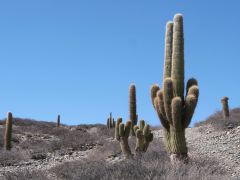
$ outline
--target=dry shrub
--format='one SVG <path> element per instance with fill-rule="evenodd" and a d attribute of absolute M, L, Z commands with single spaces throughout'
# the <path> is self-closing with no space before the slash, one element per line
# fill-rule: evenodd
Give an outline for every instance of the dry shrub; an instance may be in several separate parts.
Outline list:
<path fill-rule="evenodd" d="M 222 111 L 218 111 L 214 113 L 214 114 L 210 116 L 204 121 L 199 122 L 195 124 L 195 127 L 198 127 L 206 125 L 210 125 L 215 128 L 213 129 L 220 130 L 225 130 L 237 127 L 238 126 L 240 126 L 240 108 L 235 108 L 230 111 L 230 117 L 228 119 L 224 119 L 222 115 Z"/>
<path fill-rule="evenodd" d="M 75 180 L 80 179 L 88 180 L 93 179 L 107 180 L 110 179 L 116 179 L 120 180 L 131 179 L 145 180 L 146 179 L 157 180 L 161 179 L 172 180 L 202 179 L 209 179 L 213 180 L 222 179 L 228 179 L 226 175 L 224 170 L 221 170 L 216 162 L 209 160 L 193 160 L 188 163 L 190 164 L 184 164 L 180 163 L 174 166 L 170 163 L 168 155 L 165 150 L 162 143 L 160 139 L 154 139 L 150 145 L 148 151 L 141 156 L 134 156 L 134 159 L 119 161 L 121 162 L 110 163 L 105 160 L 107 155 L 113 153 L 113 154 L 118 152 L 120 148 L 118 141 L 113 141 L 112 145 L 106 142 L 99 151 L 95 151 L 96 155 L 86 160 L 69 162 L 64 163 L 49 170 L 53 173 L 59 178 L 64 180 L 71 179 Z M 134 142 L 135 138 L 131 137 L 130 140 L 130 145 L 133 152 L 134 152 Z"/>
<path fill-rule="evenodd" d="M 140 180 L 151 179 L 160 180 L 158 179 L 175 180 L 200 179 L 207 179 L 211 180 L 218 179 L 229 179 L 224 174 L 224 172 L 220 171 L 217 167 L 213 166 L 214 162 L 207 161 L 193 162 L 186 164 L 171 165 L 168 160 L 167 156 L 159 154 L 158 152 L 152 152 L 140 158 L 135 158 L 130 160 L 126 160 L 113 164 L 108 163 L 102 160 L 98 161 L 89 160 L 87 161 L 82 161 L 68 162 L 53 168 L 50 171 L 54 173 L 60 179 L 66 180 L 69 179 L 75 180 L 80 179 L 88 180 L 93 179 L 102 179 L 100 180 L 115 179 L 121 180 L 128 179 L 136 179 Z"/>
<path fill-rule="evenodd" d="M 2 176 L 5 178 L 2 180 L 31 180 L 29 179 L 34 180 L 52 180 L 54 179 L 50 179 L 47 177 L 45 172 L 37 171 L 27 170 L 23 170 L 25 171 L 11 172 L 6 172 L 2 173 Z"/>
<path fill-rule="evenodd" d="M 18 151 L 14 149 L 10 150 L 12 151 L 1 150 L 0 153 L 0 166 L 6 167 L 7 166 L 11 166 L 17 163 L 18 163 L 23 160 L 26 159 L 26 155 L 25 154 Z"/>

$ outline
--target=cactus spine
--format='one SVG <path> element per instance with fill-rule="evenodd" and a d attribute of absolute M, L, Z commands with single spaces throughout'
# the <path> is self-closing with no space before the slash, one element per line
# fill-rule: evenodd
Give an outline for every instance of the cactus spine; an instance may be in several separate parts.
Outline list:
<path fill-rule="evenodd" d="M 58 115 L 57 120 L 57 127 L 60 127 L 60 115 Z"/>
<path fill-rule="evenodd" d="M 186 87 L 186 94 L 184 98 L 184 48 L 183 25 L 183 18 L 181 14 L 176 14 L 174 17 L 174 22 L 168 22 L 166 26 L 165 43 L 165 57 L 163 79 L 163 86 L 162 90 L 157 84 L 152 85 L 151 92 L 152 103 L 157 113 L 161 123 L 164 129 L 165 145 L 167 149 L 170 154 L 171 160 L 175 161 L 178 160 L 187 160 L 188 158 L 187 152 L 188 153 L 185 136 L 185 130 L 189 125 L 191 121 L 198 100 L 199 92 L 197 80 L 193 78 L 188 80 Z"/>
<path fill-rule="evenodd" d="M 152 142 L 153 138 L 153 134 L 151 132 L 150 127 L 147 123 L 146 125 L 144 120 L 141 120 L 140 122 L 140 126 L 139 128 L 136 124 L 134 127 L 134 131 L 136 135 L 136 145 L 135 150 L 137 153 L 140 152 L 146 152 L 150 142 Z"/>
<path fill-rule="evenodd" d="M 229 111 L 228 100 L 230 99 L 228 97 L 224 97 L 221 99 L 222 107 L 223 116 L 225 119 L 229 118 L 229 113 L 230 115 Z"/>
<path fill-rule="evenodd" d="M 130 133 L 131 127 L 131 121 L 127 121 L 125 125 L 122 122 L 122 118 L 118 118 L 117 121 L 117 123 L 115 127 L 115 137 L 120 143 L 121 150 L 125 158 L 127 159 L 131 157 L 132 157 L 132 155 L 128 142 L 128 138 Z"/>
<path fill-rule="evenodd" d="M 108 129 L 113 128 L 115 127 L 115 121 L 113 117 L 112 119 L 112 113 L 110 113 L 110 115 L 108 119 L 107 120 L 107 128 L 110 128 Z"/>
<path fill-rule="evenodd" d="M 129 116 L 132 125 L 130 126 L 132 126 L 131 129 L 131 135 L 134 136 L 135 136 L 134 129 L 133 129 L 136 124 L 137 126 L 137 120 L 136 105 L 136 89 L 134 84 L 131 84 L 129 90 L 129 110 L 130 116 L 129 114 L 130 118 Z"/>
<path fill-rule="evenodd" d="M 12 113 L 10 112 L 8 112 L 5 126 L 5 136 L 4 141 L 5 149 L 7 150 L 11 150 L 11 146 L 12 132 Z"/>

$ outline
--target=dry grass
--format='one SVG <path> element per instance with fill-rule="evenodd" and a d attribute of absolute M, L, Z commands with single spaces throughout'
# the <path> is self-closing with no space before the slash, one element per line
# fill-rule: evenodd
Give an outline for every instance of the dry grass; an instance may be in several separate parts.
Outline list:
<path fill-rule="evenodd" d="M 12 151 L 6 152 L 2 149 L 0 149 L 0 166 L 5 167 L 13 165 L 21 161 L 25 161 L 31 159 L 44 159 L 44 155 L 48 152 L 66 151 L 70 148 L 74 150 L 82 151 L 87 150 L 83 148 L 85 144 L 99 144 L 98 148 L 93 151 L 94 153 L 90 154 L 86 160 L 82 160 L 63 163 L 50 169 L 46 172 L 31 170 L 26 170 L 18 172 L 5 172 L 3 173 L 6 178 L 10 180 L 21 179 L 34 179 L 38 180 L 42 179 L 49 180 L 52 179 L 45 175 L 50 173 L 56 175 L 56 179 L 67 180 L 71 179 L 76 180 L 82 179 L 87 180 L 102 179 L 100 180 L 115 179 L 136 179 L 140 180 L 144 179 L 159 180 L 159 179 L 174 180 L 203 179 L 228 179 L 223 170 L 220 170 L 217 163 L 211 160 L 197 159 L 190 161 L 189 164 L 179 164 L 174 166 L 169 163 L 169 159 L 161 140 L 155 138 L 152 143 L 151 143 L 147 152 L 141 156 L 134 156 L 134 158 L 130 160 L 124 160 L 120 162 L 110 163 L 106 161 L 106 157 L 114 157 L 119 156 L 120 150 L 119 142 L 114 140 L 114 129 L 108 129 L 103 125 L 81 125 L 73 127 L 69 127 L 65 126 L 57 128 L 55 123 L 39 122 L 28 120 L 23 120 L 19 119 L 14 121 L 13 132 L 14 132 L 13 139 L 14 139 Z M 129 142 L 132 152 L 134 152 L 135 144 L 135 137 L 130 137 Z M 2 133 L 4 129 L 0 129 L 0 133 Z M 25 136 L 23 141 L 21 136 Z"/>
<path fill-rule="evenodd" d="M 202 160 L 192 161 L 188 164 L 184 164 L 172 165 L 169 161 L 168 156 L 161 142 L 155 141 L 151 145 L 147 153 L 146 153 L 141 157 L 135 157 L 130 160 L 124 160 L 121 162 L 112 163 L 108 163 L 103 159 L 91 159 L 80 161 L 68 162 L 53 168 L 50 171 L 56 174 L 58 178 L 64 180 L 71 179 L 75 180 L 80 179 L 88 180 L 93 179 L 98 179 L 102 180 L 115 179 L 121 180 L 130 179 L 147 180 L 145 179 L 154 180 L 164 179 L 169 180 L 177 180 L 200 179 L 209 179 L 213 180 L 222 179 L 228 179 L 228 177 L 224 175 L 224 171 L 220 170 L 215 162 L 208 160 Z M 105 154 L 111 153 L 113 149 L 104 149 Z"/>
<path fill-rule="evenodd" d="M 2 180 L 50 180 L 46 175 L 46 173 L 40 171 L 36 171 L 24 170 L 26 171 L 16 172 L 5 172 L 2 174 L 5 178 Z M 53 180 L 52 178 L 51 180 Z"/>
<path fill-rule="evenodd" d="M 41 159 L 45 159 L 48 153 L 57 153 L 65 154 L 70 149 L 74 151 L 85 151 L 87 148 L 86 144 L 99 144 L 103 145 L 107 137 L 112 136 L 114 132 L 112 130 L 110 131 L 103 125 L 80 125 L 76 127 L 72 127 L 64 126 L 58 128 L 55 123 L 50 122 L 36 121 L 29 119 L 24 119 L 16 118 L 13 122 L 13 128 L 12 147 L 13 147 L 11 151 L 6 152 L 3 147 L 4 127 L 0 128 L 0 166 L 9 166 L 13 165 L 22 160 L 27 161 L 31 159 L 37 160 Z M 98 130 L 95 133 L 88 130 L 93 129 L 94 128 Z M 0 124 L 4 125 L 4 119 L 0 123 Z"/>

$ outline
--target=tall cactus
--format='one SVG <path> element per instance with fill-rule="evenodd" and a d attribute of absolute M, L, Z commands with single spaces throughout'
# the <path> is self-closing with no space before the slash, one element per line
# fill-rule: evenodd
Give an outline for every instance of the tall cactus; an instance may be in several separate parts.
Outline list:
<path fill-rule="evenodd" d="M 123 154 L 126 159 L 130 158 L 131 156 L 132 158 L 132 154 L 128 143 L 128 138 L 130 133 L 131 127 L 131 121 L 127 121 L 125 125 L 122 122 L 122 118 L 118 118 L 117 121 L 117 123 L 115 127 L 115 135 L 116 141 L 117 139 L 120 143 L 120 146 Z"/>
<path fill-rule="evenodd" d="M 57 127 L 60 127 L 60 115 L 58 115 L 57 120 Z"/>
<path fill-rule="evenodd" d="M 144 120 L 141 120 L 140 122 L 140 126 L 139 128 L 136 124 L 134 127 L 134 131 L 136 135 L 136 144 L 135 151 L 138 152 L 146 152 L 150 142 L 152 142 L 153 138 L 153 134 L 150 129 L 150 127 L 147 123 L 146 125 Z"/>
<path fill-rule="evenodd" d="M 130 126 L 132 126 L 131 129 L 131 135 L 134 136 L 135 136 L 134 130 L 133 128 L 136 124 L 137 126 L 137 120 L 136 105 L 136 88 L 134 84 L 131 84 L 129 90 L 129 111 L 130 115 L 129 113 L 130 118 L 129 116 L 132 125 Z"/>
<path fill-rule="evenodd" d="M 108 119 L 107 120 L 107 128 L 110 128 L 108 129 L 113 128 L 115 127 L 115 121 L 113 117 L 112 119 L 112 113 L 110 113 L 110 115 Z"/>
<path fill-rule="evenodd" d="M 5 134 L 4 141 L 5 149 L 7 150 L 11 150 L 12 145 L 11 147 L 12 133 L 12 113 L 10 112 L 8 112 L 5 126 Z"/>
<path fill-rule="evenodd" d="M 229 118 L 229 113 L 230 115 L 229 111 L 228 100 L 230 99 L 228 97 L 224 97 L 221 99 L 222 107 L 223 116 L 225 119 Z"/>
<path fill-rule="evenodd" d="M 175 14 L 173 22 L 168 22 L 166 26 L 165 43 L 165 57 L 163 79 L 163 86 L 162 90 L 157 84 L 152 85 L 151 92 L 152 103 L 157 113 L 161 123 L 164 129 L 165 145 L 167 149 L 170 154 L 171 160 L 175 161 L 178 160 L 188 160 L 188 151 L 186 143 L 185 134 L 185 130 L 189 125 L 191 121 L 198 100 L 199 92 L 197 80 L 193 78 L 189 79 L 186 86 L 186 93 L 184 97 L 184 45 L 183 22 L 183 16 L 180 14 Z"/>

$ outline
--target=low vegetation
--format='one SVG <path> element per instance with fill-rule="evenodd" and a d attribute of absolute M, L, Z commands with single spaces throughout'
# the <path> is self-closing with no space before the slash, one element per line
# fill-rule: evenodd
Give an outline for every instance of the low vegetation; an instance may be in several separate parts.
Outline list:
<path fill-rule="evenodd" d="M 207 125 L 211 125 L 216 130 L 220 131 L 234 128 L 240 126 L 240 108 L 235 108 L 231 110 L 230 111 L 230 115 L 227 119 L 223 117 L 223 115 L 222 111 L 218 111 L 216 112 L 212 115 L 208 117 L 205 121 L 201 121 L 195 124 L 195 128 L 196 127 Z"/>
<path fill-rule="evenodd" d="M 8 180 L 39 179 L 47 179 L 45 180 L 58 179 L 64 180 L 71 179 L 83 179 L 87 180 L 92 179 L 164 179 L 170 180 L 201 179 L 228 179 L 224 171 L 219 168 L 217 163 L 211 160 L 201 159 L 191 159 L 188 164 L 181 163 L 172 165 L 169 160 L 168 154 L 165 149 L 161 139 L 155 138 L 149 146 L 148 151 L 141 156 L 135 156 L 129 160 L 122 158 L 119 142 L 114 139 L 114 129 L 109 129 L 104 125 L 84 125 L 68 127 L 68 126 L 57 128 L 55 123 L 36 121 L 24 119 L 19 119 L 13 121 L 13 147 L 11 151 L 5 151 L 1 145 L 0 156 L 0 168 L 14 167 L 21 162 L 26 162 L 30 160 L 44 162 L 45 154 L 49 157 L 49 153 L 65 152 L 74 151 L 86 151 L 85 144 L 100 144 L 97 148 L 84 159 L 63 162 L 48 169 L 47 172 L 40 169 L 23 168 L 23 170 L 15 171 L 7 171 L 1 172 Z M 136 137 L 129 137 L 129 146 L 133 149 L 136 144 Z M 3 128 L 0 128 L 0 132 L 3 133 Z"/>

